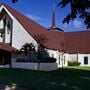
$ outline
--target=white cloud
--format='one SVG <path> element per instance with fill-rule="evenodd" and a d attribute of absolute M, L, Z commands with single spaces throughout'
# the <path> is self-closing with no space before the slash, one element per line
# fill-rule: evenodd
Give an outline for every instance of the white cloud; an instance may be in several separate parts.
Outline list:
<path fill-rule="evenodd" d="M 48 20 L 46 19 L 44 19 L 38 16 L 30 14 L 26 14 L 27 17 L 37 22 L 48 22 Z"/>
<path fill-rule="evenodd" d="M 43 19 L 41 17 L 29 14 L 26 14 L 27 17 L 30 18 L 35 21 L 42 21 Z"/>
<path fill-rule="evenodd" d="M 31 19 L 35 21 L 43 26 L 47 27 L 49 25 L 50 21 L 48 20 L 35 15 L 30 14 L 26 14 L 24 15 Z"/>
<path fill-rule="evenodd" d="M 73 25 L 77 28 L 81 27 L 82 26 L 82 22 L 78 20 L 74 20 L 73 23 Z"/>

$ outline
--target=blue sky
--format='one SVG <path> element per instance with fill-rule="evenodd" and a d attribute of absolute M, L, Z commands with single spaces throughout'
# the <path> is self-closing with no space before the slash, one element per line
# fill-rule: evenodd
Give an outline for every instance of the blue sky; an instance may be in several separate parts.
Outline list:
<path fill-rule="evenodd" d="M 15 4 L 12 3 L 11 0 L 0 0 L 0 3 L 5 3 L 17 10 L 28 17 L 39 23 L 45 27 L 48 28 L 51 26 L 52 18 L 53 6 L 57 4 L 60 0 L 17 0 L 19 1 Z M 75 31 L 86 30 L 86 28 L 83 22 L 83 20 L 78 19 L 78 18 L 73 21 L 72 21 L 68 24 L 63 24 L 62 22 L 64 17 L 70 12 L 70 9 L 69 4 L 67 7 L 62 9 L 63 8 L 57 7 L 56 10 L 56 20 L 57 26 L 65 31 Z"/>

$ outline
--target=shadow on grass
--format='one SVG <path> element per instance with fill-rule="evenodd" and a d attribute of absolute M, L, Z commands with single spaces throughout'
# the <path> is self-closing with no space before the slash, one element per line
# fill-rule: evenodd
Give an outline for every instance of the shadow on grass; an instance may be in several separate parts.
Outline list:
<path fill-rule="evenodd" d="M 48 72 L 36 71 L 21 69 L 0 69 L 0 82 L 8 83 L 8 84 L 12 83 L 16 83 L 18 85 L 22 85 L 27 87 L 31 89 L 32 90 L 89 90 L 90 88 L 90 71 L 83 70 L 73 69 L 69 68 L 71 69 L 66 68 L 68 69 L 61 69 L 54 71 Z"/>

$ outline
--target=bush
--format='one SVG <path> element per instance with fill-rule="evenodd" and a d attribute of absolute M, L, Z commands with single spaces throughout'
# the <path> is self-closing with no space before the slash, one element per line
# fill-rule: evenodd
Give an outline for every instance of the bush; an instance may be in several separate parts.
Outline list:
<path fill-rule="evenodd" d="M 46 58 L 44 58 L 32 61 L 33 60 L 27 60 L 27 58 L 19 58 L 15 61 L 18 62 L 32 62 L 35 63 L 33 62 L 38 63 L 36 62 L 45 63 L 55 63 L 56 62 L 56 58 L 54 58 L 50 57 L 52 58 L 48 57 Z"/>
<path fill-rule="evenodd" d="M 27 59 L 23 58 L 19 58 L 15 61 L 18 62 L 28 62 Z"/>
<path fill-rule="evenodd" d="M 50 57 L 46 57 L 48 58 L 44 58 L 39 61 L 42 63 L 55 63 L 56 62 L 56 58 Z"/>
<path fill-rule="evenodd" d="M 68 61 L 68 66 L 80 66 L 81 63 L 80 62 L 72 61 L 74 62 Z"/>

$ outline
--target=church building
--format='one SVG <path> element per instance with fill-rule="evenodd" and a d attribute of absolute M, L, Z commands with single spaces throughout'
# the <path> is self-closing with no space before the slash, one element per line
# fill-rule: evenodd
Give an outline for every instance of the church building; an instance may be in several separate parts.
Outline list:
<path fill-rule="evenodd" d="M 7 5 L 3 4 L 0 7 L 0 65 L 12 64 L 10 63 L 15 62 L 17 63 L 17 57 L 21 58 L 21 53 L 19 52 L 23 47 L 26 44 L 33 44 L 34 50 L 35 51 L 30 52 L 30 56 L 25 58 L 32 59 L 31 62 L 36 61 L 38 57 L 38 52 L 42 52 L 42 56 L 44 57 L 48 57 L 52 58 L 52 57 L 56 59 L 56 63 L 58 68 L 64 66 L 68 66 L 68 61 L 71 61 L 80 62 L 80 66 L 90 66 L 90 30 L 81 31 L 69 32 L 63 32 L 65 31 L 57 27 L 55 17 L 55 11 L 53 11 L 53 13 L 52 24 L 50 28 L 48 28 L 48 29 L 42 26 L 31 19 L 30 19 L 14 9 Z M 23 56 L 24 56 L 23 52 L 22 55 Z"/>

